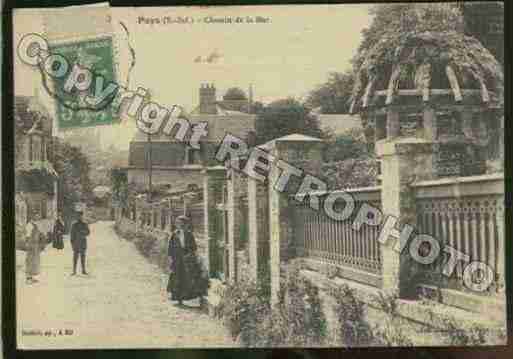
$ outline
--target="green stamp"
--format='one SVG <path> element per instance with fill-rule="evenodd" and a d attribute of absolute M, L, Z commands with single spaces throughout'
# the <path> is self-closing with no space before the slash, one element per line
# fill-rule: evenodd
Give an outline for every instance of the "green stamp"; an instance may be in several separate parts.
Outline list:
<path fill-rule="evenodd" d="M 113 124 L 119 122 L 119 117 L 113 112 L 112 103 L 113 96 L 109 96 L 100 103 L 94 106 L 92 106 L 85 101 L 87 96 L 93 96 L 96 86 L 96 78 L 99 76 L 103 77 L 103 86 L 105 87 L 111 82 L 116 83 L 115 68 L 112 38 L 108 37 L 95 39 L 58 44 L 50 46 L 50 53 L 62 55 L 70 65 L 69 73 L 74 65 L 77 64 L 83 68 L 89 69 L 92 74 L 92 82 L 88 89 L 83 91 L 78 91 L 74 89 L 70 92 L 65 91 L 64 86 L 68 79 L 68 75 L 61 78 L 54 79 L 54 93 L 56 100 L 56 115 L 59 128 L 63 129 L 81 127 L 87 127 Z"/>

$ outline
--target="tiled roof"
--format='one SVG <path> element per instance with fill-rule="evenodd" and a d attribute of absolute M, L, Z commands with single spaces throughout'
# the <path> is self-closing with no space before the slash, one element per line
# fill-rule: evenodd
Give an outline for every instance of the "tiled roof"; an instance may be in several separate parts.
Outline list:
<path fill-rule="evenodd" d="M 236 111 L 228 111 L 223 114 L 196 114 L 192 113 L 187 116 L 191 124 L 196 124 L 202 122 L 207 122 L 207 132 L 208 134 L 206 140 L 210 142 L 220 142 L 228 133 L 245 140 L 249 131 L 255 131 L 256 115 L 243 113 Z M 174 141 L 174 138 L 161 133 L 160 134 L 151 136 L 151 141 L 156 142 L 170 142 Z M 132 141 L 139 142 L 148 142 L 148 135 L 141 131 L 137 131 Z"/>
<path fill-rule="evenodd" d="M 40 103 L 36 97 L 32 96 L 15 96 L 14 103 L 14 110 L 17 128 L 25 133 L 39 129 L 51 134 L 52 120 L 47 109 Z M 35 116 L 31 114 L 34 112 L 39 112 L 42 116 Z M 43 120 L 43 122 L 37 122 L 37 120 Z"/>
<path fill-rule="evenodd" d="M 261 145 L 257 147 L 265 150 L 269 150 L 273 148 L 275 143 L 279 141 L 287 141 L 292 142 L 296 141 L 301 142 L 322 142 L 322 139 L 317 138 L 301 134 L 299 134 L 295 133 L 278 138 L 272 140 L 262 145 Z"/>

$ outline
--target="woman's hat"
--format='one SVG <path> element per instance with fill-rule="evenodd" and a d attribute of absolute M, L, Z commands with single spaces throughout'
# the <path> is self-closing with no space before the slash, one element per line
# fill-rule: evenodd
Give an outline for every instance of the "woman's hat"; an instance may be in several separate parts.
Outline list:
<path fill-rule="evenodd" d="M 189 217 L 188 217 L 184 215 L 181 215 L 176 218 L 177 222 L 179 220 L 183 222 L 187 222 L 189 221 Z"/>

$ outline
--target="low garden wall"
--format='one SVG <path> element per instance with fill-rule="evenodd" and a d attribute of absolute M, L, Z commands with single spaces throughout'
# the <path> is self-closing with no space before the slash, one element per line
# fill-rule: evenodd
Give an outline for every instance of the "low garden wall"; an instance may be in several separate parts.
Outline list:
<path fill-rule="evenodd" d="M 166 272 L 169 270 L 169 262 L 167 254 L 168 248 L 168 241 L 170 234 L 167 230 L 163 230 L 149 226 L 137 228 L 136 222 L 121 216 L 116 223 L 115 228 L 116 231 L 119 236 L 131 242 L 133 242 L 142 255 L 146 257 L 151 262 L 156 264 Z M 205 236 L 201 233 L 194 233 L 198 248 L 198 254 L 202 259 L 206 252 Z"/>
<path fill-rule="evenodd" d="M 337 296 L 337 290 L 345 286 L 350 287 L 356 298 L 364 304 L 367 321 L 374 330 L 384 336 L 385 342 L 391 345 L 412 345 L 416 346 L 449 345 L 506 345 L 505 320 L 485 318 L 447 305 L 440 304 L 427 298 L 419 300 L 407 300 L 385 295 L 382 290 L 338 277 L 329 278 L 326 274 L 315 272 L 299 264 L 301 268 L 300 272 L 302 277 L 312 283 L 318 288 L 323 304 L 323 310 L 327 319 L 327 323 L 330 333 L 336 332 L 338 326 L 336 308 Z"/>
<path fill-rule="evenodd" d="M 167 254 L 167 242 L 168 234 L 164 231 L 148 228 L 142 230 L 136 231 L 136 226 L 135 222 L 122 217 L 115 225 L 115 230 L 119 236 L 133 243 L 142 255 L 147 258 L 150 262 L 158 265 L 163 270 L 167 272 L 169 268 Z"/>
<path fill-rule="evenodd" d="M 293 260 L 282 270 L 283 276 L 277 302 L 271 306 L 268 280 L 257 283 L 248 280 L 232 283 L 217 289 L 219 299 L 212 311 L 213 315 L 222 320 L 237 341 L 248 347 L 306 347 L 438 346 L 506 345 L 505 320 L 491 320 L 429 300 L 409 301 L 388 295 L 376 288 L 308 269 L 298 260 Z"/>

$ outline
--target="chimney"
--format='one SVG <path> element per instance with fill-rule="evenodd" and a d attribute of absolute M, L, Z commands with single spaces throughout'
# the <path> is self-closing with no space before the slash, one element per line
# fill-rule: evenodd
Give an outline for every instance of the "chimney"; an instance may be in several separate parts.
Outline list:
<path fill-rule="evenodd" d="M 199 91 L 199 98 L 200 108 L 199 110 L 200 114 L 217 114 L 216 101 L 216 87 L 212 84 L 201 84 Z"/>
<path fill-rule="evenodd" d="M 248 96 L 248 113 L 252 113 L 253 107 L 253 88 L 252 84 L 249 85 Z"/>

